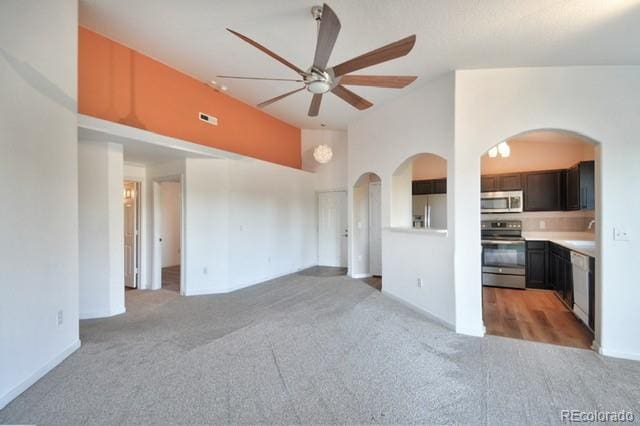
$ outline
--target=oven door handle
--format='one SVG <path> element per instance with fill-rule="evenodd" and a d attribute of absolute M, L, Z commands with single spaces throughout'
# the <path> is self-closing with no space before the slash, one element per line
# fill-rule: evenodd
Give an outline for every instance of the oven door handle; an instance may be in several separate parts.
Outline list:
<path fill-rule="evenodd" d="M 525 241 L 519 241 L 499 240 L 481 240 L 482 244 L 496 244 L 501 245 L 499 244 L 510 245 L 516 245 L 525 244 Z"/>

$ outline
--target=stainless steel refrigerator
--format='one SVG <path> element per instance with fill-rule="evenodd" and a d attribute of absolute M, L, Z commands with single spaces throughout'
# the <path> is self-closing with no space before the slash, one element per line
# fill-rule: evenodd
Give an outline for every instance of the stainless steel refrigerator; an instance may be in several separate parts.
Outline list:
<path fill-rule="evenodd" d="M 447 194 L 431 194 L 429 195 L 413 195 L 412 206 L 412 210 L 414 218 L 414 223 L 421 222 L 423 226 L 417 226 L 420 227 L 434 229 L 447 229 Z"/>

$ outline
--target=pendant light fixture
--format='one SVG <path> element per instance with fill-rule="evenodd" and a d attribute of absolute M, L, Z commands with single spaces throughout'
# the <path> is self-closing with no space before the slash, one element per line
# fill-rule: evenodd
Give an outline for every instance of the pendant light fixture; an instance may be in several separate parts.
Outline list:
<path fill-rule="evenodd" d="M 333 152 L 330 146 L 324 144 L 316 146 L 313 152 L 314 159 L 321 164 L 326 164 L 331 160 L 333 156 Z"/>

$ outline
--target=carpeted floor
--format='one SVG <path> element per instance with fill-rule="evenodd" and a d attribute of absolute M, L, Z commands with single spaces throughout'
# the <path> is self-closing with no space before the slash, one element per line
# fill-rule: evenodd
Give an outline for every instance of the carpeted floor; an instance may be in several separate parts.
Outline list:
<path fill-rule="evenodd" d="M 0 412 L 0 423 L 75 424 L 222 424 L 235 423 L 288 424 L 297 423 L 548 424 L 560 423 L 560 410 L 631 410 L 640 418 L 640 363 L 600 357 L 592 351 L 490 336 L 481 339 L 458 335 L 430 321 L 360 281 L 341 276 L 321 277 L 303 273 L 292 275 L 226 295 L 184 297 L 167 290 L 127 292 L 127 313 L 110 319 L 81 321 L 82 348 Z"/>

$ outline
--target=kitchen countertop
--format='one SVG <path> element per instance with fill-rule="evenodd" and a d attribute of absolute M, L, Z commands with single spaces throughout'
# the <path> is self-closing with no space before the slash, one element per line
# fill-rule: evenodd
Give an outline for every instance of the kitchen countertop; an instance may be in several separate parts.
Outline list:
<path fill-rule="evenodd" d="M 574 251 L 596 258 L 596 245 L 590 246 L 577 245 L 571 241 L 595 241 L 595 234 L 588 232 L 558 232 L 541 231 L 537 232 L 522 232 L 522 237 L 528 241 L 549 241 Z"/>

